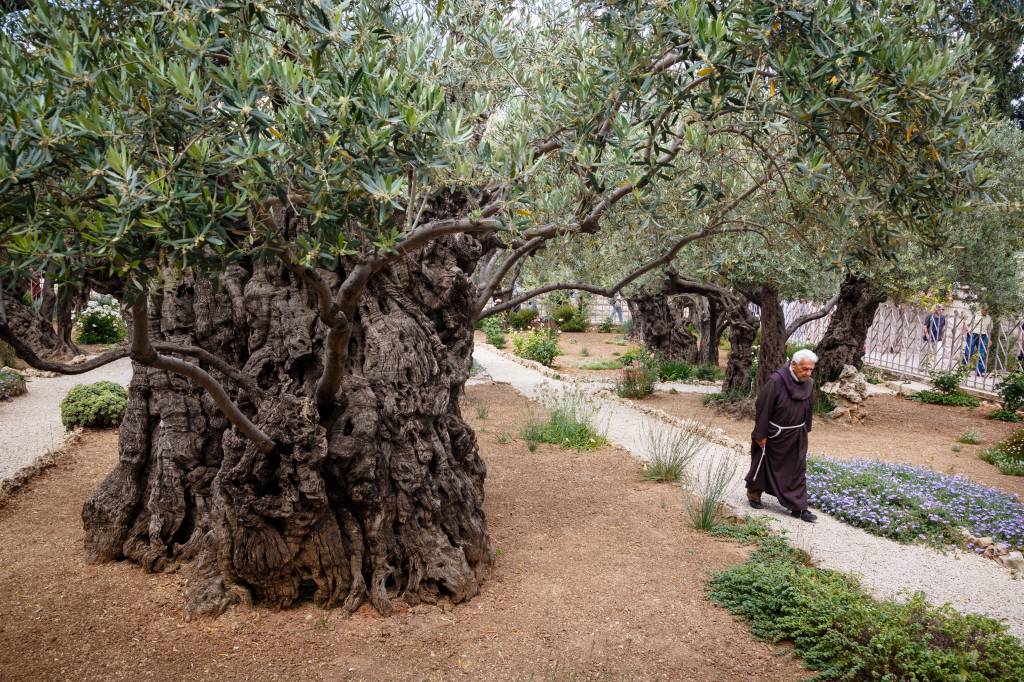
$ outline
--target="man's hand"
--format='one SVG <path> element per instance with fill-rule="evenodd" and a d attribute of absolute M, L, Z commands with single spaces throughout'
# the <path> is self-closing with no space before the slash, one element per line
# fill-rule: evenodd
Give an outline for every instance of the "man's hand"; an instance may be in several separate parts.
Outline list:
<path fill-rule="evenodd" d="M 755 441 L 762 449 L 764 448 L 766 444 L 767 438 L 762 438 L 762 439 Z"/>

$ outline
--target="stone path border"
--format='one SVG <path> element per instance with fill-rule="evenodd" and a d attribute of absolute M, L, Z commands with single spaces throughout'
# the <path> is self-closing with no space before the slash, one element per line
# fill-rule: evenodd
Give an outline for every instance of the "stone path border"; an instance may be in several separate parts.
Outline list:
<path fill-rule="evenodd" d="M 921 590 L 933 604 L 948 603 L 961 612 L 985 614 L 1006 621 L 1011 634 L 1024 639 L 1024 581 L 1016 580 L 994 562 L 974 554 L 951 549 L 943 552 L 919 545 L 903 545 L 850 526 L 820 512 L 817 524 L 807 524 L 789 516 L 785 510 L 769 501 L 764 510 L 752 510 L 746 504 L 742 480 L 749 462 L 746 446 L 717 432 L 702 454 L 702 461 L 693 463 L 692 471 L 701 472 L 708 462 L 728 458 L 735 461 L 736 470 L 726 501 L 739 516 L 747 513 L 767 519 L 776 528 L 785 530 L 790 543 L 808 552 L 818 566 L 854 573 L 859 576 L 865 586 L 880 598 L 903 598 L 909 593 Z M 536 399 L 546 390 L 561 390 L 574 387 L 588 391 L 600 405 L 609 440 L 643 459 L 649 458 L 643 447 L 645 432 L 652 428 L 677 428 L 681 421 L 640 404 L 622 400 L 584 381 L 556 380 L 526 366 L 491 347 L 477 345 L 473 357 L 495 381 L 509 384 L 527 398 Z"/>

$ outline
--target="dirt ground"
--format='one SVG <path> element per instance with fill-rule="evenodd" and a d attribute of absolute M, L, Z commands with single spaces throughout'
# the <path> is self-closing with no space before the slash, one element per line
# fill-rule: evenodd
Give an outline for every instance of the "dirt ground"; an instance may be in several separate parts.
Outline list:
<path fill-rule="evenodd" d="M 800 679 L 809 677 L 796 660 L 753 638 L 748 627 L 707 601 L 702 586 L 710 573 L 744 560 L 747 549 L 700 535 L 685 526 L 678 488 L 639 481 L 639 462 L 625 453 L 609 447 L 595 453 L 578 454 L 542 445 L 532 454 L 520 440 L 500 444 L 501 433 L 517 435 L 531 408 L 508 386 L 470 386 L 465 411 L 477 431 L 487 466 L 486 509 L 497 561 L 479 596 L 464 604 L 408 608 L 384 619 L 366 606 L 351 618 L 307 604 L 284 611 L 237 607 L 216 620 L 184 621 L 182 614 L 183 574 L 147 574 L 127 562 L 88 566 L 82 560 L 81 504 L 116 461 L 116 433 L 90 432 L 63 462 L 0 509 L 0 676 L 1 680 L 264 680 L 287 679 L 338 680 L 528 680 L 693 680 Z"/>
<path fill-rule="evenodd" d="M 809 454 L 843 458 L 865 458 L 922 465 L 942 473 L 962 475 L 979 483 L 1009 491 L 1024 499 L 1024 477 L 1003 475 L 993 466 L 980 459 L 979 454 L 1014 431 L 1019 425 L 988 419 L 987 415 L 995 407 L 987 406 L 973 409 L 917 403 L 897 396 L 873 396 L 867 402 L 868 417 L 858 425 L 843 424 L 816 417 L 809 439 Z M 682 393 L 676 394 L 658 393 L 643 400 L 644 404 L 683 418 L 694 417 L 719 427 L 742 442 L 748 442 L 753 425 L 752 420 L 736 420 L 703 406 L 701 395 Z M 969 429 L 975 431 L 982 439 L 979 445 L 960 444 L 956 440 Z"/>
<path fill-rule="evenodd" d="M 640 346 L 627 340 L 619 333 L 608 333 L 592 332 L 576 333 L 562 332 L 559 337 L 558 345 L 563 354 L 555 358 L 552 369 L 568 374 L 595 378 L 616 379 L 620 374 L 620 369 L 598 370 L 581 368 L 581 365 L 602 361 L 613 360 L 630 350 Z M 720 351 L 719 365 L 724 369 L 727 362 L 728 352 L 726 344 Z M 483 332 L 477 331 L 475 337 L 477 343 L 486 342 Z M 512 342 L 509 338 L 504 351 L 513 352 Z"/>

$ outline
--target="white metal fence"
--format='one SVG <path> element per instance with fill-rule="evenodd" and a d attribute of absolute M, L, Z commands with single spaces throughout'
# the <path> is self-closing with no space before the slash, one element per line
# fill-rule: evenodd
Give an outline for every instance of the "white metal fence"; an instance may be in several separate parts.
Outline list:
<path fill-rule="evenodd" d="M 1024 331 L 1020 318 L 995 319 L 990 334 L 969 338 L 968 331 L 975 313 L 961 307 L 947 308 L 945 327 L 940 341 L 934 342 L 926 339 L 925 320 L 930 311 L 919 307 L 886 303 L 879 306 L 867 337 L 864 352 L 864 361 L 871 365 L 925 378 L 930 370 L 953 370 L 964 365 L 970 365 L 970 370 L 962 382 L 963 387 L 994 394 L 995 388 L 1007 373 L 1016 370 L 1024 361 Z M 814 344 L 820 341 L 830 320 L 830 316 L 807 324 L 793 335 L 790 342 Z M 817 309 L 820 304 L 797 301 L 783 304 L 787 324 L 798 316 Z"/>

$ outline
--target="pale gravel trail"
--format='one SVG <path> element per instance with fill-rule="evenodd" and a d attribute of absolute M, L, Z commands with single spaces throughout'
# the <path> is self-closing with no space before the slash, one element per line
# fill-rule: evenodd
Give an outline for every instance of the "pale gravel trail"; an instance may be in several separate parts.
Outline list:
<path fill-rule="evenodd" d="M 709 443 L 701 455 L 706 459 L 693 465 L 693 471 L 700 472 L 709 458 L 729 457 L 736 462 L 736 471 L 726 501 L 739 516 L 748 513 L 766 518 L 777 528 L 785 529 L 790 543 L 808 552 L 818 566 L 857 574 L 868 589 L 881 598 L 899 598 L 911 592 L 922 591 L 933 604 L 949 603 L 960 612 L 985 614 L 1006 621 L 1011 634 L 1024 639 L 1024 580 L 1013 580 L 1008 572 L 992 561 L 971 553 L 951 550 L 944 553 L 919 545 L 903 545 L 850 526 L 818 511 L 818 523 L 808 524 L 794 518 L 767 496 L 765 510 L 753 510 L 747 506 L 743 481 L 750 456 L 741 456 L 731 449 Z M 507 358 L 491 349 L 477 345 L 473 357 L 495 381 L 508 383 L 527 398 L 537 398 L 543 390 L 571 388 L 570 384 L 553 379 Z M 602 424 L 607 425 L 607 436 L 612 442 L 645 460 L 644 437 L 650 424 L 662 428 L 672 428 L 656 418 L 612 400 L 600 399 Z M 608 387 L 587 385 L 588 390 Z"/>
<path fill-rule="evenodd" d="M 131 359 L 125 358 L 80 375 L 49 378 L 28 378 L 28 394 L 0 403 L 0 480 L 8 478 L 22 468 L 31 464 L 36 458 L 60 447 L 65 437 L 65 430 L 61 422 L 59 404 L 72 387 L 79 384 L 108 380 L 127 386 L 132 378 Z"/>

